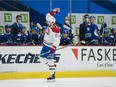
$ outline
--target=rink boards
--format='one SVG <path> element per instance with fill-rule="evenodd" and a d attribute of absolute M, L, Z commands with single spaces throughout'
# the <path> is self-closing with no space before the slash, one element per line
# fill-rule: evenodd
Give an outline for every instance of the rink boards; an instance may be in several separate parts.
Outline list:
<path fill-rule="evenodd" d="M 116 76 L 116 46 L 69 46 L 67 47 L 56 51 L 55 58 L 58 63 L 56 63 L 58 67 L 57 68 L 56 78 L 57 77 L 61 78 L 66 77 L 87 77 L 106 76 Z M 0 79 L 6 79 L 13 78 L 17 79 L 30 78 L 45 78 L 49 76 L 48 69 L 49 68 L 43 65 L 45 64 L 40 63 L 39 59 L 35 58 L 31 56 L 27 55 L 29 51 L 30 52 L 35 54 L 39 54 L 41 50 L 42 47 L 40 46 L 1 46 L 0 49 Z M 58 47 L 60 48 L 64 47 L 62 46 Z M 58 61 L 59 59 L 59 63 Z"/>

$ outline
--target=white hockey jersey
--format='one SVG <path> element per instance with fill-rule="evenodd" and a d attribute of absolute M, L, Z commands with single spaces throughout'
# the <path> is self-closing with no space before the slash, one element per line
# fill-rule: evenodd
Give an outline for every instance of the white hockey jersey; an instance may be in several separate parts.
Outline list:
<path fill-rule="evenodd" d="M 49 27 L 47 28 L 45 33 L 44 40 L 43 44 L 49 46 L 50 47 L 54 46 L 58 47 L 60 43 L 60 31 L 59 27 L 55 24 L 55 21 L 54 14 L 56 14 L 56 11 L 52 11 L 46 15 L 46 21 L 54 23 L 55 26 L 53 27 Z"/>
<path fill-rule="evenodd" d="M 44 44 L 50 47 L 54 46 L 53 45 L 57 47 L 59 46 L 60 42 L 60 32 L 59 28 L 52 28 L 48 27 L 46 30 L 46 32 L 44 38 Z"/>

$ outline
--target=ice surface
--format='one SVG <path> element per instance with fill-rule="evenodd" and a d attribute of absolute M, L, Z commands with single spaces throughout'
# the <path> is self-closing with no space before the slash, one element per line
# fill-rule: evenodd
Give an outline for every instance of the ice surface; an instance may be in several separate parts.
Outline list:
<path fill-rule="evenodd" d="M 96 78 L 57 78 L 55 82 L 47 82 L 46 79 L 25 79 L 15 80 L 11 79 L 7 80 L 0 80 L 0 87 L 116 87 L 116 77 L 109 77 L 101 78 L 103 77 L 100 77 Z"/>

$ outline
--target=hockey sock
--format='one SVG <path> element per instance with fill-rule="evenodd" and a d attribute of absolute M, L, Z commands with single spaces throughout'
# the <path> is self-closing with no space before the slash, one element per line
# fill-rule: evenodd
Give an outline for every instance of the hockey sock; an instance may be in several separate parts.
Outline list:
<path fill-rule="evenodd" d="M 53 64 L 54 65 L 49 65 L 49 68 L 51 76 L 54 74 L 55 74 L 55 65 Z"/>

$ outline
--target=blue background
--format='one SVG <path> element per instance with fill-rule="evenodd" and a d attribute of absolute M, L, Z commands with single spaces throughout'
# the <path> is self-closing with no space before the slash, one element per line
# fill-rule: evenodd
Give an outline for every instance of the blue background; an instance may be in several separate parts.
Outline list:
<path fill-rule="evenodd" d="M 91 13 L 106 14 L 116 14 L 116 1 L 114 0 L 88 0 L 90 1 L 86 0 L 72 0 L 72 13 Z M 58 23 L 63 24 L 64 22 L 64 17 L 67 16 L 70 11 L 70 0 L 52 0 L 52 8 L 56 8 L 57 7 L 61 8 L 61 12 L 57 15 L 55 16 Z M 30 7 L 40 13 L 44 15 L 50 11 L 50 0 L 29 0 L 31 1 L 20 0 L 22 3 Z M 37 19 L 39 20 L 34 20 L 37 22 L 41 22 L 41 20 Z"/>

